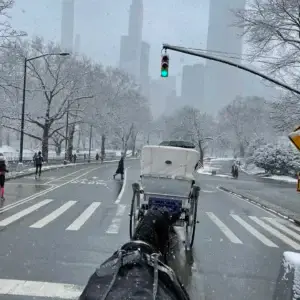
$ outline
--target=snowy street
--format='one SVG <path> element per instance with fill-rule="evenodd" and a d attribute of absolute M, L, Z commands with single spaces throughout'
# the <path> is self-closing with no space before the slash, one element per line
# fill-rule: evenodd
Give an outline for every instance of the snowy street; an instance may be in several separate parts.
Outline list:
<path fill-rule="evenodd" d="M 78 166 L 73 168 L 49 171 L 37 181 L 31 176 L 9 181 L 7 185 L 8 203 L 0 211 L 0 237 L 1 241 L 0 266 L 0 294 L 10 294 L 0 299 L 16 299 L 12 295 L 42 297 L 41 286 L 45 286 L 44 296 L 55 297 L 52 283 L 62 293 L 58 296 L 69 300 L 79 294 L 92 271 L 123 243 L 129 240 L 129 211 L 132 194 L 131 184 L 138 179 L 140 173 L 139 160 L 127 160 L 125 182 L 123 189 L 120 180 L 111 180 L 116 167 L 116 163 L 110 163 L 100 166 Z M 298 227 L 254 205 L 221 190 L 217 188 L 231 181 L 232 186 L 240 184 L 251 186 L 256 183 L 252 176 L 243 175 L 237 180 L 199 174 L 197 180 L 201 187 L 198 210 L 198 218 L 200 222 L 197 226 L 193 255 L 186 255 L 183 245 L 181 228 L 177 230 L 178 239 L 173 245 L 173 256 L 169 262 L 185 284 L 193 300 L 206 299 L 242 299 L 247 295 L 248 299 L 258 300 L 271 299 L 278 272 L 283 251 L 290 250 L 300 250 L 300 236 Z M 217 162 L 225 171 L 230 162 Z M 8 292 L 6 287 L 9 282 L 11 287 Z M 26 284 L 32 287 L 26 289 Z"/>

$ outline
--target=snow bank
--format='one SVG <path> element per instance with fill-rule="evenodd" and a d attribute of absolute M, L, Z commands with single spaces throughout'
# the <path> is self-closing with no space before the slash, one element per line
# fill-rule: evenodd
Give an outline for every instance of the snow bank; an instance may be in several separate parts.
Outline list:
<path fill-rule="evenodd" d="M 300 253 L 297 253 L 288 251 L 283 253 L 283 258 L 281 263 L 279 275 L 277 279 L 273 300 L 300 300 Z"/>
<path fill-rule="evenodd" d="M 222 174 L 218 174 L 218 172 L 219 168 L 213 167 L 212 167 L 209 165 L 204 165 L 204 167 L 197 170 L 197 173 L 203 175 L 207 175 L 220 177 L 227 178 L 232 178 L 232 176 L 230 175 Z M 212 171 L 216 171 L 216 174 L 214 175 L 212 175 Z"/>
<path fill-rule="evenodd" d="M 209 165 L 204 165 L 203 168 L 198 169 L 197 172 L 197 173 L 205 175 L 211 175 L 212 171 L 216 169 L 213 168 Z"/>
<path fill-rule="evenodd" d="M 282 176 L 278 175 L 273 175 L 264 177 L 261 178 L 271 179 L 279 181 L 282 181 L 290 183 L 297 183 L 297 179 L 296 179 L 292 177 L 281 175 Z"/>
<path fill-rule="evenodd" d="M 235 160 L 232 156 L 231 158 L 229 157 L 226 157 L 222 158 L 214 158 L 209 161 L 228 161 Z"/>

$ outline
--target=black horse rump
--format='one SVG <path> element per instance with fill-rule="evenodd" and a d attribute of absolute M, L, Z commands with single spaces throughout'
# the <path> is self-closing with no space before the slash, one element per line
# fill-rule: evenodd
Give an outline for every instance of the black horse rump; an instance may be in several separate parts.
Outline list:
<path fill-rule="evenodd" d="M 163 237 L 166 237 L 170 225 L 176 218 L 171 218 L 167 213 L 156 210 L 149 210 L 141 221 L 137 228 L 132 241 L 125 244 L 98 268 L 90 278 L 79 300 L 154 300 L 189 300 L 189 296 L 172 269 L 162 262 L 163 256 L 160 250 L 165 248 L 167 241 L 163 241 Z"/>

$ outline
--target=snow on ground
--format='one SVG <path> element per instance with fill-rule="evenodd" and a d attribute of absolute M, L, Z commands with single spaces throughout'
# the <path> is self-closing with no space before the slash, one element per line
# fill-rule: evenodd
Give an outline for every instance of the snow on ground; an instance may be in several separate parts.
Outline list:
<path fill-rule="evenodd" d="M 213 167 L 209 164 L 205 164 L 207 165 L 204 165 L 204 167 L 197 170 L 197 173 L 203 175 L 207 175 L 220 177 L 227 178 L 232 178 L 232 176 L 224 174 L 218 174 L 218 172 L 219 168 L 217 167 Z M 216 171 L 216 175 L 212 175 L 212 171 Z"/>
<path fill-rule="evenodd" d="M 222 157 L 218 158 L 212 158 L 211 161 L 230 161 L 235 159 L 232 157 L 228 157 L 220 158 Z"/>
<path fill-rule="evenodd" d="M 240 167 L 242 171 L 249 175 L 252 175 L 265 174 L 265 170 L 256 166 L 257 165 L 251 164 L 247 164 L 249 165 L 243 165 Z"/>
<path fill-rule="evenodd" d="M 272 176 L 263 177 L 261 178 L 271 179 L 279 181 L 282 181 L 290 183 L 297 183 L 297 179 L 294 178 L 289 176 L 277 175 L 270 175 Z"/>

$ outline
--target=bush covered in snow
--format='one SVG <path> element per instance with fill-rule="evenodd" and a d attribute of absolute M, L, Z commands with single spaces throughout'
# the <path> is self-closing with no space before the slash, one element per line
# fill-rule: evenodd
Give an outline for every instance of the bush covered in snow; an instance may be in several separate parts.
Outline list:
<path fill-rule="evenodd" d="M 268 173 L 272 174 L 289 175 L 295 175 L 300 169 L 300 155 L 293 150 L 292 146 L 281 146 L 270 144 L 266 145 L 262 146 L 255 150 L 253 154 L 250 158 L 253 163 L 258 167 L 264 169 Z"/>

